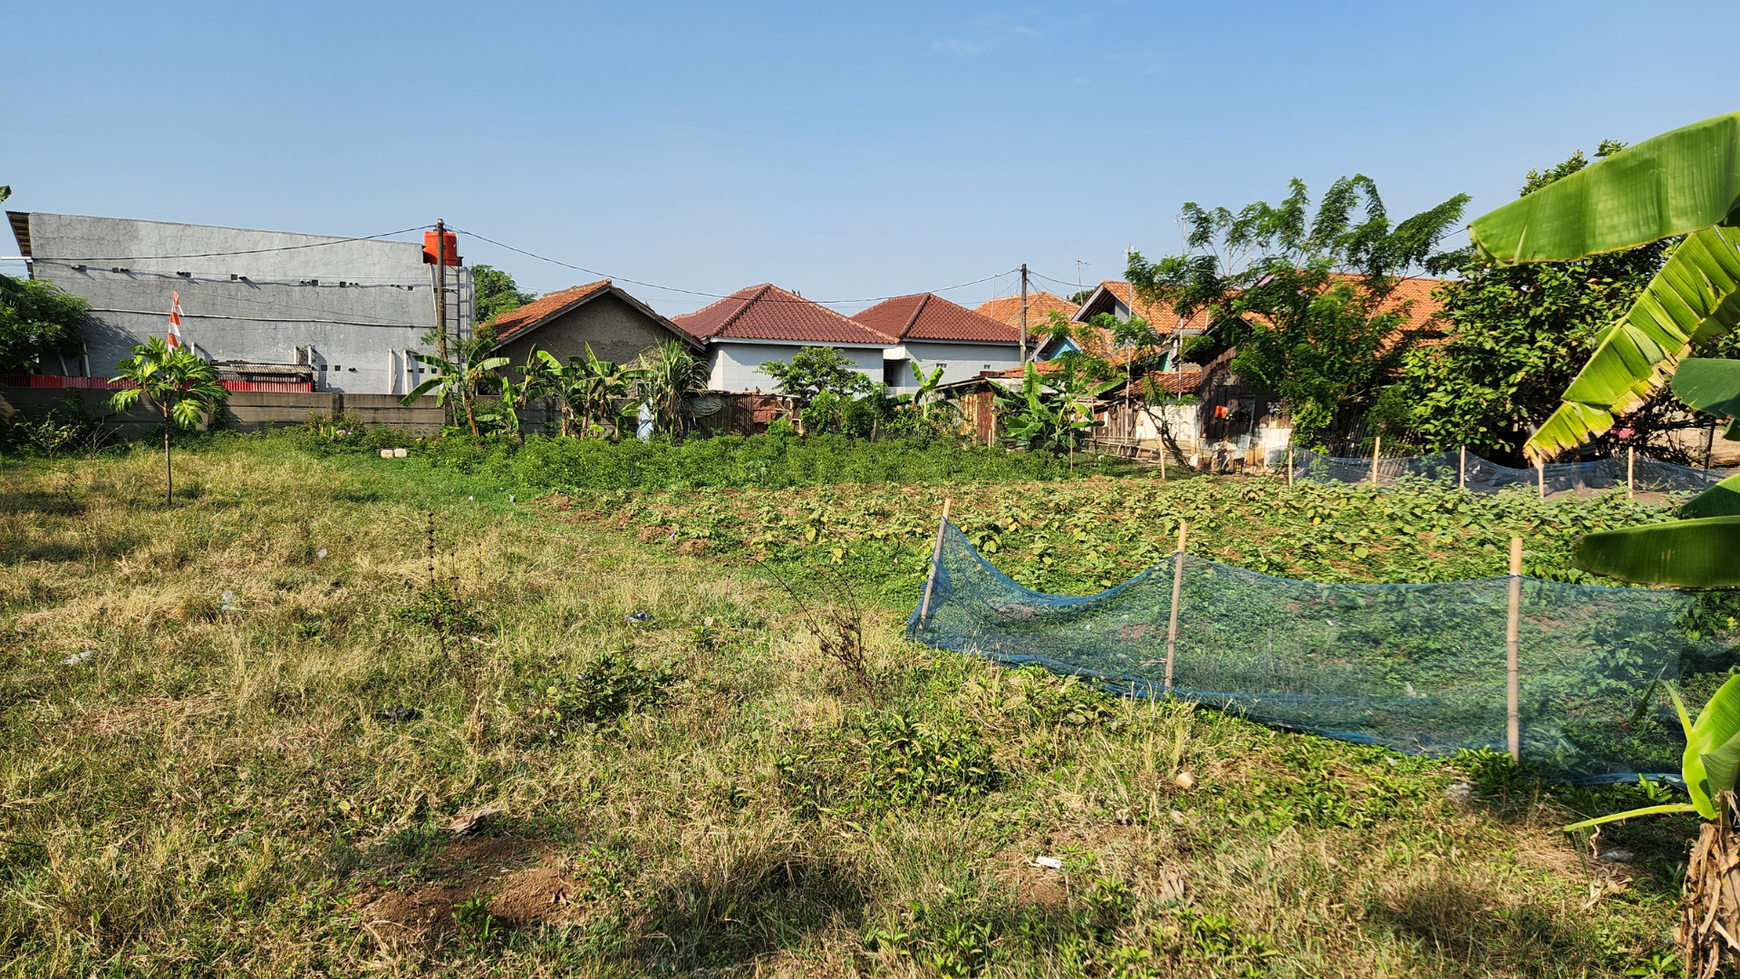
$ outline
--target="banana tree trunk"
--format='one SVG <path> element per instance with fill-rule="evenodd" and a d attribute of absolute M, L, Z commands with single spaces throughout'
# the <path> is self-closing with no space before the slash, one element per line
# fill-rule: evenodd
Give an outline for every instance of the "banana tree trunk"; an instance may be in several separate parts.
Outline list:
<path fill-rule="evenodd" d="M 1692 851 L 1686 872 L 1680 920 L 1676 926 L 1676 936 L 1684 956 L 1684 975 L 1690 979 L 1711 979 L 1716 976 L 1725 960 L 1732 964 L 1740 961 L 1740 874 L 1740 837 L 1735 834 L 1734 818 L 1737 813 L 1733 796 L 1729 795 L 1723 799 L 1718 821 L 1703 823 L 1700 836 Z"/>

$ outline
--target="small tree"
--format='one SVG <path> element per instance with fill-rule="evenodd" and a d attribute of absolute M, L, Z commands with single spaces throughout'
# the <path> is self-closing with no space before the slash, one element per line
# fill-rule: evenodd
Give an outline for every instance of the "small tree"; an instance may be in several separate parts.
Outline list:
<path fill-rule="evenodd" d="M 181 348 L 170 348 L 164 340 L 153 335 L 146 344 L 131 347 L 133 356 L 116 365 L 117 374 L 111 381 L 133 385 L 114 392 L 110 403 L 116 411 L 124 411 L 144 400 L 156 407 L 163 417 L 166 482 L 166 504 L 172 505 L 171 430 L 176 427 L 191 429 L 227 398 L 227 391 L 219 382 L 217 369 L 192 352 Z"/>
<path fill-rule="evenodd" d="M 709 379 L 706 365 L 681 342 L 673 340 L 661 344 L 650 354 L 643 356 L 641 366 L 629 372 L 638 401 L 650 408 L 656 432 L 679 433 L 684 431 L 690 418 L 689 401 L 692 394 L 705 389 Z"/>
<path fill-rule="evenodd" d="M 472 265 L 475 323 L 480 326 L 491 322 L 498 316 L 532 302 L 538 298 L 537 293 L 520 290 L 511 274 L 484 264 Z"/>
<path fill-rule="evenodd" d="M 509 357 L 476 358 L 475 354 L 486 345 L 482 340 L 461 341 L 458 348 L 459 355 L 451 361 L 433 355 L 412 351 L 410 357 L 434 369 L 435 374 L 418 385 L 402 399 L 401 404 L 408 407 L 433 390 L 439 406 L 447 407 L 456 402 L 462 407 L 472 436 L 479 435 L 473 400 L 479 384 L 488 373 L 509 364 Z"/>
<path fill-rule="evenodd" d="M 596 422 L 609 421 L 620 432 L 618 403 L 629 396 L 635 376 L 635 369 L 597 358 L 588 343 L 585 358 L 571 356 L 567 365 L 562 365 L 552 353 L 540 350 L 536 354 L 544 363 L 550 391 L 560 399 L 564 408 L 563 435 L 572 435 L 571 423 L 578 418 L 581 435 L 592 434 Z"/>
<path fill-rule="evenodd" d="M 800 409 L 820 400 L 826 417 L 837 422 L 839 416 L 855 397 L 869 392 L 873 385 L 866 376 L 853 368 L 850 361 L 836 349 L 829 347 L 803 347 L 788 362 L 772 361 L 760 363 L 760 369 L 774 379 L 778 390 L 795 401 Z"/>
<path fill-rule="evenodd" d="M 38 372 L 41 358 L 51 356 L 77 356 L 84 348 L 81 331 L 88 317 L 89 306 L 82 298 L 65 294 L 48 282 L 0 275 L 0 373 L 34 374 Z"/>

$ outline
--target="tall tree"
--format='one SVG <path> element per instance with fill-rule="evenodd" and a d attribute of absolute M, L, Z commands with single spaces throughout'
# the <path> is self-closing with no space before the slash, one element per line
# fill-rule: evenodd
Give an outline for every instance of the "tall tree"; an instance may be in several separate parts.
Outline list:
<path fill-rule="evenodd" d="M 48 282 L 0 275 L 0 373 L 34 374 L 40 370 L 41 360 L 48 357 L 75 357 L 85 349 L 81 330 L 88 320 L 89 306 L 81 298 L 64 293 Z"/>
<path fill-rule="evenodd" d="M 154 405 L 162 416 L 164 428 L 163 442 L 166 478 L 166 506 L 173 503 L 173 476 L 171 454 L 171 433 L 174 428 L 192 429 L 227 398 L 227 390 L 220 385 L 217 369 L 192 352 L 180 347 L 170 348 L 162 338 L 151 336 L 145 344 L 131 347 L 133 356 L 116 365 L 116 375 L 110 381 L 129 384 L 111 396 L 111 406 L 119 412 L 143 401 Z"/>
<path fill-rule="evenodd" d="M 1459 276 L 1437 290 L 1444 317 L 1455 325 L 1445 345 L 1412 349 L 1396 385 L 1385 392 L 1385 423 L 1403 429 L 1430 449 L 1448 450 L 1464 445 L 1489 455 L 1516 458 L 1527 435 L 1554 413 L 1563 390 L 1594 349 L 1599 330 L 1625 313 L 1661 266 L 1670 242 L 1664 240 L 1571 261 L 1509 266 L 1497 264 L 1472 247 L 1436 257 L 1427 264 L 1436 274 L 1454 270 Z M 1580 150 L 1556 166 L 1528 171 L 1520 197 L 1586 168 L 1590 162 Z M 1624 144 L 1604 139 L 1595 153 L 1597 161 L 1624 149 Z M 1626 440 L 1647 439 L 1647 427 L 1632 425 Z"/>
<path fill-rule="evenodd" d="M 1182 217 L 1188 229 L 1185 253 L 1152 261 L 1132 252 L 1126 273 L 1140 298 L 1152 303 L 1167 303 L 1183 318 L 1207 311 L 1210 333 L 1223 348 L 1236 348 L 1232 369 L 1286 399 L 1293 413 L 1295 439 L 1307 445 L 1319 444 L 1341 411 L 1364 408 L 1378 384 L 1398 365 L 1408 345 L 1402 329 L 1408 318 L 1408 304 L 1393 298 L 1400 276 L 1423 264 L 1443 236 L 1460 219 L 1469 197 L 1459 194 L 1430 209 L 1394 224 L 1389 218 L 1374 182 L 1361 174 L 1336 181 L 1313 211 L 1305 183 L 1291 180 L 1289 196 L 1278 205 L 1258 201 L 1236 212 L 1186 203 Z"/>
<path fill-rule="evenodd" d="M 511 274 L 484 264 L 472 265 L 474 317 L 477 325 L 487 324 L 498 316 L 527 304 L 538 298 L 537 293 L 520 290 Z"/>

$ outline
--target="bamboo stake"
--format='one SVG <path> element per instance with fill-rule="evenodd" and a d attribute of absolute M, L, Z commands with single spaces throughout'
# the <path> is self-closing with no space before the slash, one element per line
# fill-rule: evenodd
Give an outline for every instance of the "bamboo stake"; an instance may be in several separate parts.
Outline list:
<path fill-rule="evenodd" d="M 1290 488 L 1294 483 L 1294 447 L 1289 443 L 1287 450 L 1287 481 Z"/>
<path fill-rule="evenodd" d="M 1634 499 L 1635 447 L 1628 447 L 1627 482 L 1628 499 Z"/>
<path fill-rule="evenodd" d="M 1187 522 L 1180 522 L 1177 548 L 1174 561 L 1174 573 L 1165 665 L 1164 686 L 1169 696 L 1173 684 L 1174 664 L 1182 580 L 1188 524 Z"/>
<path fill-rule="evenodd" d="M 1509 601 L 1506 638 L 1507 702 L 1507 743 L 1512 760 L 1520 760 L 1519 671 L 1518 655 L 1522 560 L 1522 538 L 1513 536 L 1510 547 Z"/>
<path fill-rule="evenodd" d="M 1374 446 L 1370 479 L 1371 484 L 1375 487 L 1378 483 L 1378 477 L 1379 455 L 1381 448 L 1381 436 L 1374 436 Z"/>
<path fill-rule="evenodd" d="M 952 498 L 945 499 L 933 550 L 933 557 L 924 594 L 920 616 L 921 627 L 927 620 L 945 532 L 948 524 Z"/>
<path fill-rule="evenodd" d="M 1466 445 L 1460 446 L 1459 463 L 1459 489 L 1466 490 Z"/>
<path fill-rule="evenodd" d="M 1539 494 L 1540 498 L 1544 500 L 1545 496 L 1544 477 L 1544 461 L 1537 460 L 1535 464 L 1537 469 Z"/>

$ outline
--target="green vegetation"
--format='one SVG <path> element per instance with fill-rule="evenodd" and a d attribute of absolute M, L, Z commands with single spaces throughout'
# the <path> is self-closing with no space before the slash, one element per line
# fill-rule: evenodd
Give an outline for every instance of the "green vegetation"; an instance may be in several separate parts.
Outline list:
<path fill-rule="evenodd" d="M 0 275 L 0 373 L 33 374 L 40 372 L 45 358 L 76 358 L 85 350 L 81 331 L 88 317 L 89 305 L 78 297 L 65 294 L 48 282 Z M 60 372 L 60 364 L 54 364 L 55 372 Z"/>
<path fill-rule="evenodd" d="M 1630 850 L 1629 863 L 1600 860 L 1555 827 L 1602 812 L 1661 801 L 1657 787 L 1553 788 L 1488 755 L 1444 763 L 1262 728 L 1210 710 L 1109 698 L 1071 681 L 906 644 L 898 636 L 918 589 L 939 488 L 868 486 L 813 490 L 592 494 L 582 506 L 512 503 L 492 475 L 347 452 L 314 455 L 315 432 L 269 437 L 208 436 L 182 460 L 184 505 L 164 510 L 145 490 L 151 452 L 0 463 L 0 782 L 0 960 L 13 975 L 630 975 L 690 971 L 943 976 L 1612 976 L 1662 967 L 1691 816 L 1606 827 L 1599 848 Z M 1552 503 L 1503 496 L 1448 510 L 1452 495 L 1200 479 L 1163 484 L 1149 478 L 955 487 L 958 514 L 1011 567 L 1063 568 L 1110 542 L 1119 561 L 1169 544 L 1167 519 L 1188 515 L 1204 553 L 1404 578 L 1436 559 L 1452 574 L 1501 565 L 1492 538 L 1527 529 L 1534 574 L 1554 571 L 1572 527 L 1666 517 L 1666 509 L 1612 498 Z M 903 565 L 863 617 L 866 681 L 820 651 L 783 590 L 724 542 L 759 532 L 791 572 L 881 542 Z M 491 811 L 466 837 L 446 829 L 456 815 Z M 720 554 L 684 547 L 711 523 Z"/>
<path fill-rule="evenodd" d="M 117 390 L 109 400 L 115 411 L 123 411 L 142 403 L 155 408 L 162 415 L 166 504 L 173 504 L 173 472 L 171 452 L 171 433 L 175 428 L 192 429 L 206 421 L 227 398 L 228 392 L 220 383 L 217 369 L 193 352 L 177 346 L 172 349 L 164 339 L 153 336 L 144 344 L 131 347 L 132 356 L 115 366 L 114 382 L 127 382 L 130 386 Z"/>

